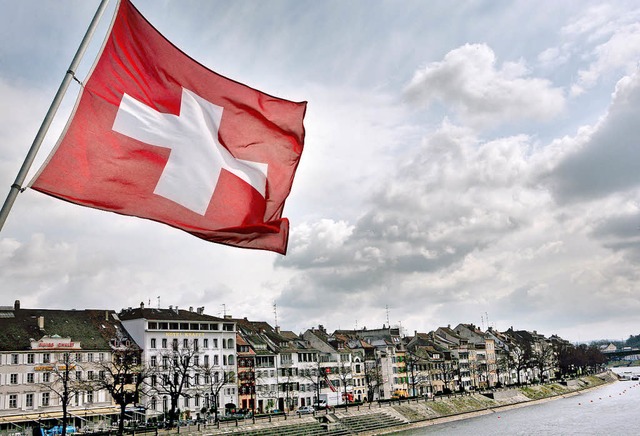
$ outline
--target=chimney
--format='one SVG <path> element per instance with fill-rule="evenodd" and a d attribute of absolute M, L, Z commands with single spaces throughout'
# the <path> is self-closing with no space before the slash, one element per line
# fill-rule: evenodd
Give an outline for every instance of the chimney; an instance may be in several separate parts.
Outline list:
<path fill-rule="evenodd" d="M 19 310 L 20 308 L 20 300 L 15 300 L 14 306 L 14 310 Z"/>
<path fill-rule="evenodd" d="M 178 314 L 179 314 L 179 308 L 177 304 L 174 309 L 175 313 Z"/>
<path fill-rule="evenodd" d="M 194 307 L 192 306 L 189 307 L 189 312 L 193 312 L 194 311 Z"/>
<path fill-rule="evenodd" d="M 109 321 L 109 311 L 107 310 L 105 310 L 105 321 Z"/>
<path fill-rule="evenodd" d="M 38 324 L 38 328 L 41 330 L 44 330 L 45 320 L 44 321 L 44 316 L 38 316 L 37 320 Z"/>
<path fill-rule="evenodd" d="M 173 310 L 173 306 L 171 305 L 169 305 L 169 310 Z"/>
<path fill-rule="evenodd" d="M 280 326 L 275 326 L 275 330 L 277 334 L 278 333 L 279 335 L 280 331 Z"/>
<path fill-rule="evenodd" d="M 203 314 L 204 310 L 204 306 L 200 307 L 197 308 L 197 313 L 201 315 Z"/>
<path fill-rule="evenodd" d="M 144 309 L 144 302 L 141 302 L 140 305 L 140 309 Z"/>

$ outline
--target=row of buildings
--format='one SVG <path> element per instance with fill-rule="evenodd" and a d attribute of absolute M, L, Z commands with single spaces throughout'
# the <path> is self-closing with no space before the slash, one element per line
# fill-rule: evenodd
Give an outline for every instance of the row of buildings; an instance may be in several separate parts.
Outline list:
<path fill-rule="evenodd" d="M 123 351 L 133 352 L 135 369 L 126 376 L 130 396 L 126 409 L 132 420 L 161 420 L 170 411 L 176 411 L 182 419 L 206 418 L 239 409 L 262 413 L 294 410 L 300 406 L 319 404 L 335 405 L 356 401 L 363 402 L 413 396 L 428 396 L 456 391 L 468 391 L 551 378 L 558 367 L 557 346 L 569 343 L 556 336 L 548 338 L 535 332 L 508 330 L 502 333 L 490 328 L 484 332 L 472 324 L 441 327 L 428 333 L 404 334 L 399 328 L 384 325 L 378 329 L 340 330 L 329 332 L 321 325 L 299 334 L 269 324 L 226 316 L 222 318 L 207 315 L 202 307 L 194 309 L 136 307 L 117 312 L 109 310 L 64 310 L 24 309 L 17 300 L 13 306 L 0 307 L 0 429 L 52 424 L 62 417 L 62 404 L 67 397 L 67 412 L 78 426 L 105 424 L 121 410 L 104 381 L 126 377 L 113 369 L 123 369 Z"/>

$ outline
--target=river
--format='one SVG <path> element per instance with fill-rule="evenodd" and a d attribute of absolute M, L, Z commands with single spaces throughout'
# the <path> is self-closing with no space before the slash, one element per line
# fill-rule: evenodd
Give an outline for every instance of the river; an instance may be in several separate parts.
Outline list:
<path fill-rule="evenodd" d="M 428 435 L 467 436 L 524 435 L 623 435 L 640 434 L 640 421 L 638 417 L 640 401 L 640 383 L 636 381 L 620 381 L 569 397 L 511 410 L 500 411 L 479 417 L 421 428 L 395 434 L 406 436 Z M 626 369 L 615 372 L 630 371 L 640 374 L 640 368 Z"/>

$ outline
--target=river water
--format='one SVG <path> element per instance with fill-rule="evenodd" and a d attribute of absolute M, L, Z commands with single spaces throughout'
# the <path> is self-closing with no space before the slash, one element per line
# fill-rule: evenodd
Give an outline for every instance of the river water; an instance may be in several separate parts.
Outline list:
<path fill-rule="evenodd" d="M 636 381 L 620 381 L 567 398 L 560 399 L 507 411 L 500 411 L 479 417 L 443 424 L 435 425 L 405 432 L 397 433 L 397 435 L 432 435 L 463 436 L 530 435 L 640 435 L 640 383 Z M 640 373 L 640 367 L 631 370 Z M 623 370 L 617 370 L 620 374 Z"/>

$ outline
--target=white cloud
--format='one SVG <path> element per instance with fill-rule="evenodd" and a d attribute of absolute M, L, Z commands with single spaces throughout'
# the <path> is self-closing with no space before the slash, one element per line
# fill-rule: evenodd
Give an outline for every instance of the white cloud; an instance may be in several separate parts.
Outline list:
<path fill-rule="evenodd" d="M 547 79 L 527 77 L 528 71 L 524 61 L 506 62 L 498 67 L 495 52 L 485 44 L 467 44 L 447 53 L 443 61 L 432 63 L 415 73 L 405 92 L 410 100 L 426 105 L 436 100 L 453 110 L 462 121 L 478 126 L 500 124 L 505 122 L 525 119 L 544 120 L 556 115 L 564 109 L 564 98 L 562 90 L 553 86 Z"/>
<path fill-rule="evenodd" d="M 622 47 L 621 40 L 635 41 L 638 14 L 633 2 L 624 3 L 568 2 L 549 3 L 544 11 L 517 3 L 498 7 L 489 2 L 471 3 L 452 14 L 449 2 L 408 2 L 405 9 L 392 4 L 373 8 L 363 2 L 264 3 L 258 9 L 240 4 L 194 3 L 197 14 L 179 4 L 139 1 L 141 10 L 183 50 L 217 71 L 279 96 L 308 101 L 305 149 L 284 215 L 292 219 L 288 256 L 212 245 L 160 224 L 74 206 L 31 191 L 21 194 L 0 237 L 0 280 L 6 305 L 19 294 L 24 306 L 114 308 L 147 304 L 202 306 L 212 315 L 230 314 L 273 322 L 274 301 L 281 327 L 298 331 L 319 323 L 329 328 L 382 325 L 388 319 L 412 330 L 428 331 L 440 325 L 479 321 L 485 313 L 498 328 L 517 327 L 583 339 L 638 334 L 640 246 L 637 135 L 638 79 L 634 73 L 619 81 L 622 72 L 634 69 L 637 45 Z M 0 49 L 12 62 L 0 64 L 0 182 L 8 189 L 61 76 L 50 80 L 52 70 L 64 71 L 94 7 L 79 8 L 71 23 L 59 17 L 66 8 L 57 4 L 47 19 L 25 12 L 21 23 L 6 22 L 17 13 L 2 14 L 0 30 L 18 45 Z M 565 101 L 565 93 L 572 85 L 582 90 L 580 98 Z M 418 111 L 402 102 L 404 97 L 429 108 Z M 39 159 L 44 158 L 55 137 L 53 133 Z M 61 115 L 52 129 L 59 132 L 65 117 Z M 418 69 L 424 59 L 438 60 Z M 60 30 L 78 27 L 72 36 Z"/>

